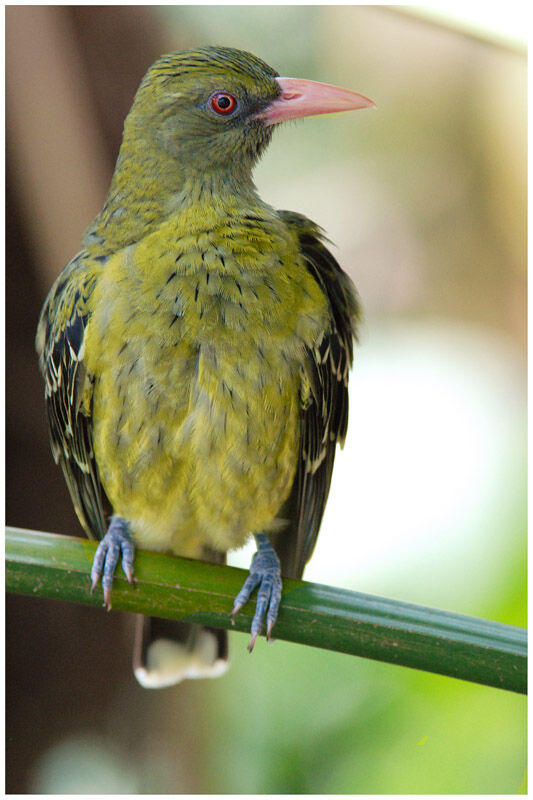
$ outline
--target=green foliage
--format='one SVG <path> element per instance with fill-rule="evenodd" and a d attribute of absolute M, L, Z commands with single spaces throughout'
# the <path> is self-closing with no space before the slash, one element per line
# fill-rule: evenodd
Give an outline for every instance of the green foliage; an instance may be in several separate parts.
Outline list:
<path fill-rule="evenodd" d="M 206 760 L 215 762 L 205 792 L 364 794 L 517 793 L 524 772 L 526 704 L 524 698 L 457 681 L 450 682 L 436 676 L 358 659 L 347 659 L 335 653 L 308 649 L 303 651 L 280 642 L 270 648 L 258 648 L 255 663 L 235 646 L 231 669 L 218 686 L 211 684 L 201 703 L 212 711 L 210 724 L 206 727 L 207 745 Z M 239 769 L 230 773 L 223 768 L 237 751 L 241 754 Z M 224 736 L 216 735 L 223 726 Z"/>

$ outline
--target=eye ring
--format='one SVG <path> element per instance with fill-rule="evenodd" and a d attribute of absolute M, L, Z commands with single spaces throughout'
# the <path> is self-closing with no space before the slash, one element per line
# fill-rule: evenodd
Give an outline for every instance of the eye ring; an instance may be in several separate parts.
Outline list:
<path fill-rule="evenodd" d="M 208 101 L 208 105 L 211 110 L 218 115 L 223 116 L 228 116 L 235 112 L 238 106 L 238 101 L 231 93 L 223 91 L 217 91 L 211 95 Z"/>

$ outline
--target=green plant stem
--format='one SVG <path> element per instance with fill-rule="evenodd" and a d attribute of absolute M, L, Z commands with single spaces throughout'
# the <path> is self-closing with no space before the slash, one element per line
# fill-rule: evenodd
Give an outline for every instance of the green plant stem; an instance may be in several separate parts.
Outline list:
<path fill-rule="evenodd" d="M 513 626 L 303 581 L 284 580 L 283 600 L 274 633 L 276 638 L 415 668 L 526 694 L 526 631 Z M 173 619 L 182 619 L 245 632 L 249 632 L 254 603 L 250 601 L 237 616 L 233 627 L 229 617 L 233 601 L 247 574 L 244 570 L 138 550 L 135 563 L 135 585 L 131 588 L 118 567 L 112 596 L 113 608 Z M 100 588 L 91 596 L 89 575 L 96 544 L 87 540 L 14 528 L 6 528 L 6 589 L 10 592 L 63 600 L 98 607 L 103 604 Z"/>

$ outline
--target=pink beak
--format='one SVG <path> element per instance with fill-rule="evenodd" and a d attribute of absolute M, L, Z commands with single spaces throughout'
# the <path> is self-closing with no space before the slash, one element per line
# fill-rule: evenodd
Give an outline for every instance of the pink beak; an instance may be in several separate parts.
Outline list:
<path fill-rule="evenodd" d="M 256 118 L 263 120 L 266 125 L 273 125 L 291 119 L 309 116 L 357 109 L 376 106 L 371 100 L 357 93 L 331 85 L 303 79 L 281 77 L 276 80 L 281 89 L 281 95 L 267 106 L 265 110 L 259 113 Z"/>

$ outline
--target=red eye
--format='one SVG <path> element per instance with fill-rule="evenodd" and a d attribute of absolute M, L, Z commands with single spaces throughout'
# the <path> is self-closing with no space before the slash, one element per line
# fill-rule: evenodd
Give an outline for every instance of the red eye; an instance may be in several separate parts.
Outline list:
<path fill-rule="evenodd" d="M 229 115 L 237 108 L 237 99 L 232 95 L 226 92 L 216 92 L 210 97 L 208 102 L 211 109 L 216 113 L 222 115 Z"/>

